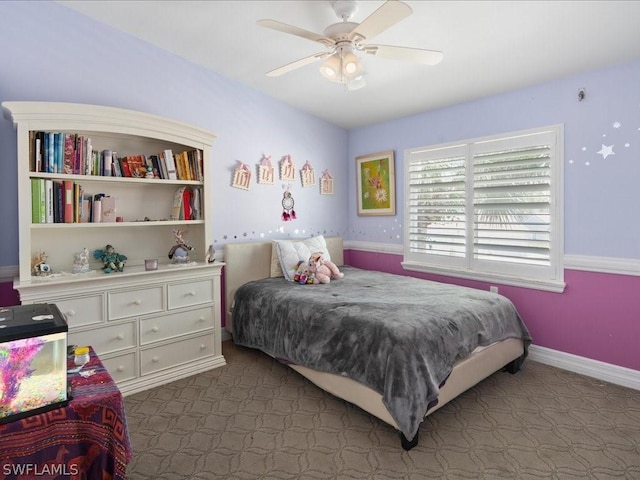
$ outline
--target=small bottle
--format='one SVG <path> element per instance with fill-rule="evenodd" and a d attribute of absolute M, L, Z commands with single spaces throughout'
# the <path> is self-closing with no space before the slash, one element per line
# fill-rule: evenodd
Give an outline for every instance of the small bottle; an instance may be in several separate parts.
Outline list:
<path fill-rule="evenodd" d="M 89 353 L 89 348 L 87 347 L 79 347 L 75 349 L 75 351 L 74 362 L 76 366 L 81 366 L 89 362 L 90 358 Z"/>

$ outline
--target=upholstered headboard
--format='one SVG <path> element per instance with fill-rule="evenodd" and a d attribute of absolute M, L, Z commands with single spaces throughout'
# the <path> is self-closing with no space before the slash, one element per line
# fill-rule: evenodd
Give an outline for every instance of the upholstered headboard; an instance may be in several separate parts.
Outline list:
<path fill-rule="evenodd" d="M 250 281 L 271 277 L 273 241 L 266 242 L 254 242 L 226 244 L 224 248 L 224 257 L 225 267 L 224 271 L 225 289 L 226 315 L 225 327 L 230 333 L 232 330 L 232 311 L 234 295 L 238 287 Z M 326 243 L 332 262 L 339 266 L 344 266 L 343 241 L 342 237 L 325 237 Z"/>

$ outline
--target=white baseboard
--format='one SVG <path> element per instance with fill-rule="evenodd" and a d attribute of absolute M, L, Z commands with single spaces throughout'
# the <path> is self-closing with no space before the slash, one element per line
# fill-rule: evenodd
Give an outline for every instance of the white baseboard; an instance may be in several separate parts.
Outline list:
<path fill-rule="evenodd" d="M 567 353 L 562 352 L 543 347 L 532 345 L 529 349 L 529 359 L 576 373 L 599 379 L 606 382 L 634 389 L 640 391 L 640 371 L 635 370 L 610 364 Z"/>

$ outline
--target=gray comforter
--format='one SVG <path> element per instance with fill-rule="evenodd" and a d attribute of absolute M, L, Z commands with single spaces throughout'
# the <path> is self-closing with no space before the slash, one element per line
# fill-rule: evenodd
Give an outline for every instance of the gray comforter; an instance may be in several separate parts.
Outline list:
<path fill-rule="evenodd" d="M 446 380 L 456 361 L 469 355 L 475 348 L 511 337 L 522 338 L 528 347 L 530 336 L 513 304 L 505 297 L 489 292 L 386 273 L 342 267 L 346 278 L 319 285 L 300 285 L 281 278 L 272 278 L 250 282 L 237 289 L 233 312 L 233 340 L 236 344 L 261 350 L 283 360 L 322 371 L 346 376 L 368 386 L 381 394 L 385 405 L 407 439 L 414 437 L 430 403 L 437 400 L 440 385 Z"/>

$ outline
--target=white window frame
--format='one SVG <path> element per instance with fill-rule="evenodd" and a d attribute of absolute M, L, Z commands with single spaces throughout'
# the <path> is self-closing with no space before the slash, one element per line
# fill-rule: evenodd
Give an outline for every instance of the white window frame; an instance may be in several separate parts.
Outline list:
<path fill-rule="evenodd" d="M 506 285 L 510 285 L 556 292 L 562 292 L 565 288 L 563 259 L 564 245 L 564 178 L 564 132 L 563 125 L 554 125 L 546 127 L 526 130 L 406 150 L 404 156 L 404 256 L 402 265 L 405 270 L 424 272 Z M 549 141 L 550 163 L 549 167 L 550 179 L 549 229 L 550 233 L 549 264 L 542 267 L 501 261 L 481 260 L 473 256 L 473 243 L 475 229 L 474 220 L 474 193 L 473 189 L 474 173 L 474 154 L 485 151 L 492 144 L 506 144 L 511 146 L 530 145 L 532 136 L 536 138 L 545 138 Z M 442 154 L 465 157 L 465 204 L 462 208 L 465 212 L 464 243 L 465 247 L 464 256 L 434 255 L 411 250 L 411 233 L 416 233 L 412 224 L 410 173 L 410 166 L 421 160 L 436 158 Z"/>

